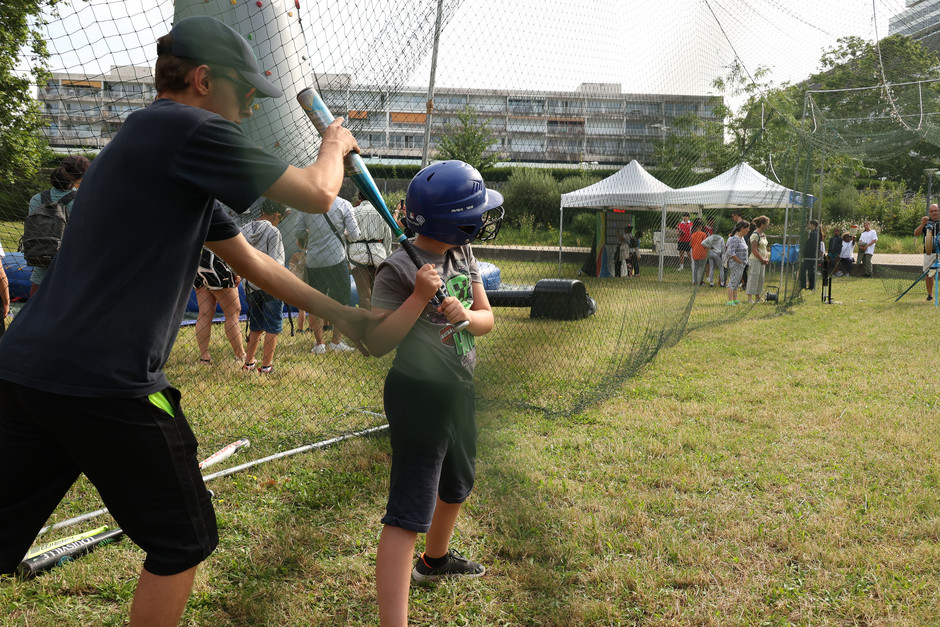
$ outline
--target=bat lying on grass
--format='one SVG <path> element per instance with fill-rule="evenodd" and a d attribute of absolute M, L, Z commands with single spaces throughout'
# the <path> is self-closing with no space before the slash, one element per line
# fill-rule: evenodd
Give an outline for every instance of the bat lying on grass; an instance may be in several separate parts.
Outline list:
<path fill-rule="evenodd" d="M 111 530 L 107 530 L 84 537 L 50 549 L 32 557 L 27 556 L 17 567 L 16 574 L 23 578 L 32 578 L 41 572 L 62 564 L 72 561 L 76 558 L 89 552 L 100 546 L 114 542 L 123 536 L 123 531 L 118 528 Z"/>
<path fill-rule="evenodd" d="M 62 546 L 81 539 L 101 533 L 108 530 L 108 526 L 103 526 L 81 533 L 76 534 L 63 538 L 38 545 L 30 549 L 27 553 L 24 559 L 29 559 Z"/>
<path fill-rule="evenodd" d="M 17 574 L 24 578 L 30 578 L 43 571 L 73 560 L 99 546 L 111 543 L 123 537 L 123 532 L 120 528 L 109 530 L 106 525 L 92 530 L 33 547 L 26 555 L 17 568 Z M 244 437 L 229 444 L 210 455 L 199 463 L 200 470 L 204 469 L 227 459 L 243 448 L 250 446 L 250 441 Z M 58 528 L 67 524 L 74 524 L 107 512 L 107 507 L 91 513 L 71 519 L 50 528 Z M 214 495 L 211 489 L 210 497 Z"/>

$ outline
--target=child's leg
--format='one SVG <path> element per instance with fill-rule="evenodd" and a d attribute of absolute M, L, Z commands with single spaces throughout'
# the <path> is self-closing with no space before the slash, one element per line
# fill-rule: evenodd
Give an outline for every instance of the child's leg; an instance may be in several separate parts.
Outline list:
<path fill-rule="evenodd" d="M 308 328 L 312 326 L 316 343 L 318 345 L 323 344 L 324 340 L 323 320 L 322 319 L 311 314 L 308 319 Z"/>
<path fill-rule="evenodd" d="M 376 558 L 376 579 L 381 625 L 385 626 L 402 627 L 406 626 L 408 621 L 408 599 L 414 550 L 417 533 L 389 525 L 384 525 L 381 535 Z"/>
<path fill-rule="evenodd" d="M 195 327 L 195 331 L 200 354 L 200 359 L 207 362 L 211 359 L 209 350 L 212 322 L 215 313 L 216 301 L 215 294 L 205 286 L 196 290 L 199 312 Z"/>
<path fill-rule="evenodd" d="M 446 503 L 438 498 L 432 520 L 431 526 L 426 535 L 426 541 L 425 554 L 431 558 L 440 558 L 447 554 L 449 544 L 462 503 Z"/>
<path fill-rule="evenodd" d="M 239 327 L 239 317 L 241 309 L 241 305 L 237 288 L 228 288 L 219 291 L 219 303 L 222 307 L 225 319 L 224 323 L 225 333 L 229 341 L 235 355 L 236 359 L 244 361 L 246 357 L 242 342 L 241 331 Z"/>
<path fill-rule="evenodd" d="M 262 367 L 272 366 L 273 362 L 273 358 L 278 339 L 278 334 L 269 332 L 266 332 L 263 347 Z"/>
<path fill-rule="evenodd" d="M 246 351 L 245 362 L 247 364 L 251 364 L 255 362 L 255 355 L 262 331 L 258 330 L 252 330 L 249 334 Z"/>

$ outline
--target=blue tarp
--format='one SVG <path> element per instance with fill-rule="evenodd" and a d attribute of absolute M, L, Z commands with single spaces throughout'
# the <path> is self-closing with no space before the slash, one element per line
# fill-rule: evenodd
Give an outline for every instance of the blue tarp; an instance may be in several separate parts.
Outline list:
<path fill-rule="evenodd" d="M 770 257 L 771 263 L 781 263 L 784 258 L 784 249 L 783 244 L 776 243 L 771 245 L 771 253 Z M 792 244 L 787 247 L 788 251 L 787 263 L 796 263 L 799 257 L 799 244 Z"/>

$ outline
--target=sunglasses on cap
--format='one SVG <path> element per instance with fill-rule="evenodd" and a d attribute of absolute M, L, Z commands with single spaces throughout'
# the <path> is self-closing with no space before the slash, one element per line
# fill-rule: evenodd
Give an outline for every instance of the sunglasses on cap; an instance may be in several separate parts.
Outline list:
<path fill-rule="evenodd" d="M 256 88 L 250 84 L 240 79 L 224 73 L 215 73 L 213 76 L 217 78 L 222 78 L 230 82 L 241 89 L 243 92 L 242 96 L 247 106 L 253 101 Z"/>

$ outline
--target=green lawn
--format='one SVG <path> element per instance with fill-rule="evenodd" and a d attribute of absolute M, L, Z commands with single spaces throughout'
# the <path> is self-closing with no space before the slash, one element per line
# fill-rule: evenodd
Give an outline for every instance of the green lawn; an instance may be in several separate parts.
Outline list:
<path fill-rule="evenodd" d="M 766 305 L 728 324 L 699 328 L 660 352 L 654 361 L 605 400 L 582 411 L 554 413 L 525 409 L 526 398 L 497 398 L 481 407 L 478 483 L 458 525 L 454 546 L 489 566 L 485 578 L 412 590 L 412 620 L 418 625 L 927 625 L 940 616 L 940 503 L 936 497 L 940 482 L 940 394 L 929 335 L 940 312 L 914 296 L 894 304 L 879 282 L 851 279 L 836 284 L 837 305 L 821 305 L 814 297 L 779 315 Z M 373 567 L 390 462 L 387 437 L 375 437 L 272 463 L 213 483 L 222 542 L 200 571 L 184 625 L 376 625 Z M 126 539 L 29 582 L 0 581 L 0 622 L 4 625 L 123 625 L 143 554 Z M 497 357 L 483 347 L 482 360 Z"/>

